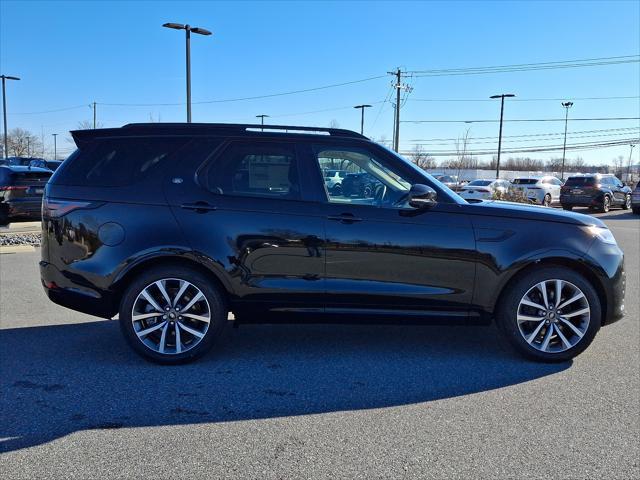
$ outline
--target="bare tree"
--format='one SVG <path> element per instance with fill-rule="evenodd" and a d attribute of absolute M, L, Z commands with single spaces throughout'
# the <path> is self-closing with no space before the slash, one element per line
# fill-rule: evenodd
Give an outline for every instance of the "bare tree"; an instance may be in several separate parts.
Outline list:
<path fill-rule="evenodd" d="M 15 128 L 8 133 L 7 139 L 9 155 L 20 157 L 26 157 L 32 154 L 31 153 L 41 149 L 42 147 L 40 139 L 35 135 L 28 131 L 21 128 Z M 4 136 L 2 139 L 3 148 L 4 151 Z"/>
<path fill-rule="evenodd" d="M 436 162 L 434 158 L 425 151 L 421 145 L 415 145 L 413 150 L 409 156 L 412 162 L 422 169 L 432 169 L 436 167 Z"/>
<path fill-rule="evenodd" d="M 391 141 L 387 139 L 386 135 L 384 134 L 383 134 L 375 141 L 378 143 L 385 146 L 390 148 L 391 146 Z"/>
<path fill-rule="evenodd" d="M 336 119 L 332 119 L 329 124 L 329 128 L 340 128 L 340 125 Z"/>
<path fill-rule="evenodd" d="M 78 122 L 77 127 L 78 130 L 84 130 L 93 129 L 93 121 L 89 120 L 85 120 Z M 96 127 L 94 128 L 103 128 L 103 124 L 100 122 L 96 122 Z"/>
<path fill-rule="evenodd" d="M 472 168 L 475 162 L 472 156 L 468 152 L 470 128 L 467 128 L 463 135 L 455 141 L 456 159 L 448 161 L 448 168 L 456 170 L 456 174 L 459 178 L 461 170 Z"/>

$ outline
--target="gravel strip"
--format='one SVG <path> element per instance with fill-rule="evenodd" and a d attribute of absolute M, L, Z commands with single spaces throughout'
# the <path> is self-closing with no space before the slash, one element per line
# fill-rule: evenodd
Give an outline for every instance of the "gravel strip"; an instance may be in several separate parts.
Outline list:
<path fill-rule="evenodd" d="M 14 234 L 4 234 L 0 235 L 0 246 L 8 246 L 23 245 L 40 246 L 41 242 L 41 233 L 16 233 Z"/>

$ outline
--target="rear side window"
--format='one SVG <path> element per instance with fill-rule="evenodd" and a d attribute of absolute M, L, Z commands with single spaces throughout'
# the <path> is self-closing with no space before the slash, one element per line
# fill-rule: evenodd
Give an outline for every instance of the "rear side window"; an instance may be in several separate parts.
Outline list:
<path fill-rule="evenodd" d="M 12 180 L 13 184 L 17 186 L 32 185 L 43 185 L 47 183 L 51 175 L 51 172 L 14 172 Z"/>
<path fill-rule="evenodd" d="M 225 195 L 234 195 L 296 199 L 300 198 L 300 185 L 294 145 L 290 144 L 261 143 L 249 144 L 236 143 L 231 145 L 210 165 L 206 174 L 208 188 L 214 193 Z"/>
<path fill-rule="evenodd" d="M 137 138 L 110 138 L 97 140 L 87 147 L 79 151 L 67 160 L 68 164 L 56 175 L 55 182 L 64 185 L 111 186 L 125 186 L 138 182 L 153 172 L 157 171 L 165 166 L 170 156 L 183 146 L 190 139 L 183 137 L 141 137 Z"/>
<path fill-rule="evenodd" d="M 570 177 L 565 181 L 565 186 L 593 186 L 596 182 L 595 177 Z"/>

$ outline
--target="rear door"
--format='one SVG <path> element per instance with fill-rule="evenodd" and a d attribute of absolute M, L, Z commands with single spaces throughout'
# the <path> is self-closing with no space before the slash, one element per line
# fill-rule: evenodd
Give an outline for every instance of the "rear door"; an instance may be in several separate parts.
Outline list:
<path fill-rule="evenodd" d="M 228 282 L 236 300 L 242 300 L 244 306 L 262 309 L 321 310 L 323 301 L 324 251 L 322 247 L 323 223 L 317 204 L 308 201 L 305 173 L 307 169 L 295 143 L 281 140 L 239 140 L 198 139 L 165 181 L 166 191 L 169 203 L 195 255 L 216 266 Z"/>

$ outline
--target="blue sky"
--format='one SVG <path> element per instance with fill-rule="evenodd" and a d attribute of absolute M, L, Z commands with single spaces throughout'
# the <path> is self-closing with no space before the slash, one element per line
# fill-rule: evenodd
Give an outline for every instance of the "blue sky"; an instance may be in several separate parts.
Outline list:
<path fill-rule="evenodd" d="M 52 133 L 64 134 L 92 116 L 88 103 L 117 104 L 151 104 L 185 102 L 184 33 L 160 27 L 169 21 L 205 27 L 215 32 L 211 37 L 194 36 L 192 40 L 192 89 L 194 102 L 256 96 L 305 89 L 379 76 L 392 69 L 423 70 L 517 64 L 632 55 L 640 54 L 640 2 L 177 2 L 36 2 L 0 1 L 0 68 L 4 74 L 22 77 L 21 81 L 8 83 L 9 128 L 22 127 L 44 136 L 49 147 Z M 640 117 L 640 63 L 495 74 L 407 78 L 413 89 L 402 109 L 402 120 L 445 120 L 498 119 L 499 103 L 485 100 L 494 93 L 514 92 L 518 100 L 599 97 L 635 97 L 601 100 L 575 100 L 569 118 Z M 392 136 L 392 109 L 388 99 L 391 76 L 341 87 L 256 100 L 193 105 L 193 121 L 222 122 L 255 122 L 255 114 L 269 114 L 271 123 L 325 126 L 335 120 L 342 128 L 359 129 L 359 112 L 350 107 L 364 102 L 375 106 L 367 111 L 365 134 L 377 139 Z M 403 123 L 401 127 L 401 148 L 408 151 L 418 139 L 458 138 L 469 127 L 473 151 L 496 148 L 497 123 Z M 136 121 L 184 121 L 184 105 L 98 105 L 98 121 L 108 127 Z M 569 132 L 578 132 L 567 143 L 621 140 L 638 136 L 639 120 L 569 122 Z M 561 137 L 516 137 L 563 132 L 563 122 L 504 123 L 505 148 L 562 144 Z M 558 101 L 510 101 L 505 108 L 505 119 L 561 118 L 565 114 Z M 587 162 L 606 163 L 618 155 L 628 156 L 629 146 L 571 152 L 569 158 L 579 155 Z M 452 140 L 431 140 L 425 151 L 452 150 Z M 562 152 L 529 154 L 544 159 Z M 426 99 L 484 100 L 478 101 L 419 101 Z M 73 145 L 61 141 L 60 151 L 69 151 Z M 633 152 L 636 164 L 640 147 Z M 65 108 L 58 112 L 32 113 Z"/>

